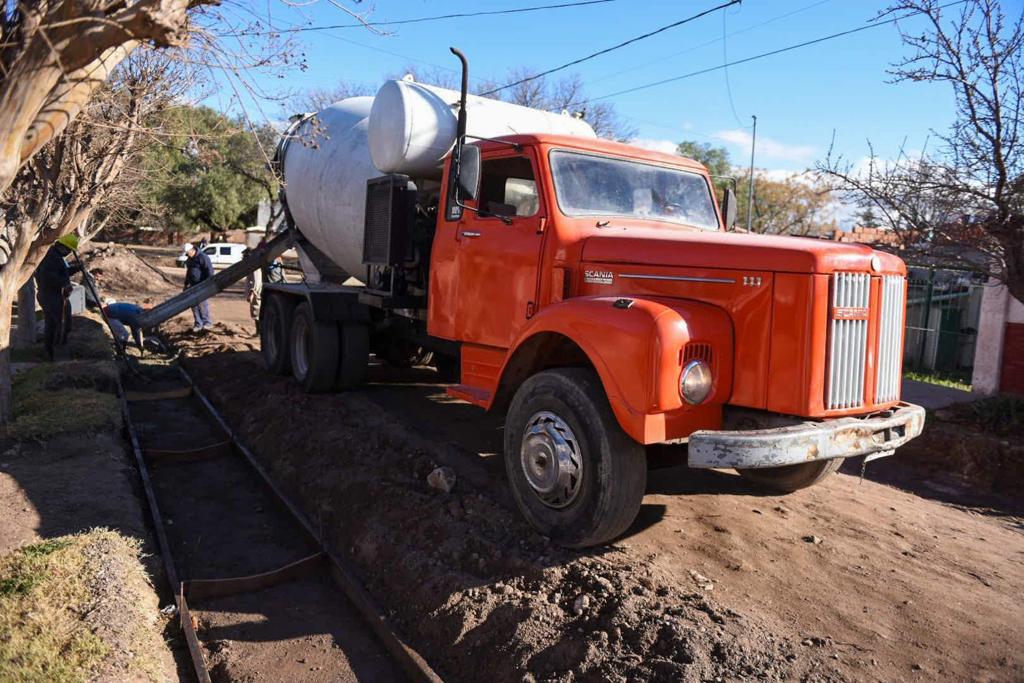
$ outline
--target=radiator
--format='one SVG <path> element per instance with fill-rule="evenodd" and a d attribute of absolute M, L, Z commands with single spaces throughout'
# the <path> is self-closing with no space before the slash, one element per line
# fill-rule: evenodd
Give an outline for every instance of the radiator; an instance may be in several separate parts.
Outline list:
<path fill-rule="evenodd" d="M 868 329 L 870 314 L 870 275 L 866 273 L 837 273 L 833 275 L 829 339 L 829 356 L 825 403 L 827 410 L 846 409 L 862 406 L 864 402 Z"/>
<path fill-rule="evenodd" d="M 875 402 L 883 403 L 895 400 L 900 396 L 902 365 L 902 344 L 904 320 L 906 305 L 905 299 L 906 289 L 904 276 L 888 275 L 881 278 L 881 312 L 879 318 L 879 324 Z"/>

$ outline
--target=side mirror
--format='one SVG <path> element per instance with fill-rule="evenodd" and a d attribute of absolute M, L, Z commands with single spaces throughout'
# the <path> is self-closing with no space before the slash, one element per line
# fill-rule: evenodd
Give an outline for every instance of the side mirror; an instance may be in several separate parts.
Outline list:
<path fill-rule="evenodd" d="M 463 145 L 461 150 L 459 174 L 457 181 L 457 195 L 459 200 L 476 200 L 479 195 L 481 176 L 481 158 L 479 146 L 471 145 Z"/>
<path fill-rule="evenodd" d="M 726 231 L 734 228 L 736 223 L 738 204 L 736 194 L 732 187 L 728 187 L 725 191 L 722 208 Z"/>

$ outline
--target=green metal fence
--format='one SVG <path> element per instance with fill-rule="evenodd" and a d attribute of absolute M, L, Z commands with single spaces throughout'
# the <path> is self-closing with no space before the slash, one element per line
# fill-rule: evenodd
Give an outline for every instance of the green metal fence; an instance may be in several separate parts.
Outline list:
<path fill-rule="evenodd" d="M 904 358 L 904 369 L 970 383 L 973 365 L 983 288 L 983 280 L 976 274 L 969 272 L 910 267 L 909 271 Z"/>

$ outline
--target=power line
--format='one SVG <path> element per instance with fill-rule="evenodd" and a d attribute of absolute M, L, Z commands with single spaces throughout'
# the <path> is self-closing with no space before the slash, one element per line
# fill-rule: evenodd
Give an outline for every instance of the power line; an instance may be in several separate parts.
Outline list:
<path fill-rule="evenodd" d="M 679 51 L 674 52 L 664 56 L 596 78 L 589 78 L 587 83 L 591 84 L 602 81 L 650 66 L 682 55 L 691 53 L 702 48 L 715 44 L 724 39 L 716 38 Z M 817 1 L 786 13 L 771 18 L 762 22 L 729 33 L 726 37 L 731 37 L 748 32 L 832 1 L 833 0 L 817 0 Z"/>
<path fill-rule="evenodd" d="M 738 126 L 744 127 L 737 114 L 730 82 L 728 68 L 724 68 L 725 83 L 731 112 Z M 728 63 L 727 44 L 727 34 L 726 21 L 728 12 L 722 12 L 722 56 L 723 64 Z"/>
<path fill-rule="evenodd" d="M 661 27 L 655 30 L 622 42 L 618 44 L 553 68 L 499 87 L 480 94 L 482 96 L 487 96 L 518 85 L 529 82 L 576 65 L 645 39 L 690 22 L 717 11 L 739 3 L 742 0 L 729 0 L 729 1 L 686 18 Z"/>
<path fill-rule="evenodd" d="M 418 64 L 430 67 L 437 70 L 450 72 L 456 74 L 461 73 L 459 69 L 428 61 L 376 46 L 353 40 L 325 30 L 323 35 L 342 42 L 369 50 L 403 59 L 410 64 Z M 220 34 L 229 36 L 256 35 L 267 33 L 279 34 L 292 32 L 301 28 L 294 24 L 288 24 L 289 28 L 276 31 L 253 33 Z M 471 76 L 471 80 L 480 81 L 481 79 Z M 601 0 L 605 1 L 615 1 L 613 0 Z"/>
<path fill-rule="evenodd" d="M 497 10 L 457 13 L 443 15 L 420 17 L 387 21 L 369 21 L 356 23 L 315 26 L 295 27 L 279 31 L 264 31 L 241 33 L 237 35 L 264 35 L 282 33 L 291 33 L 320 31 L 336 29 L 402 25 L 437 21 L 461 18 L 526 13 L 545 10 L 569 8 L 609 3 L 618 0 L 578 0 L 580 1 Z"/>
<path fill-rule="evenodd" d="M 894 23 L 922 13 L 918 11 L 881 22 L 874 23 L 774 50 L 674 77 L 668 78 L 619 91 L 588 99 L 584 102 L 571 103 L 567 106 L 577 106 L 585 103 L 598 101 L 678 81 L 783 53 L 848 35 Z M 938 10 L 966 3 L 969 0 L 959 0 L 939 6 Z"/>

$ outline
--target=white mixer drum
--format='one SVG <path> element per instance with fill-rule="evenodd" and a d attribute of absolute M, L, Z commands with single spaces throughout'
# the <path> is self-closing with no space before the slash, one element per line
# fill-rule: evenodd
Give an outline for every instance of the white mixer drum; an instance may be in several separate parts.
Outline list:
<path fill-rule="evenodd" d="M 386 173 L 402 173 L 415 177 L 440 179 L 444 159 L 452 149 L 456 138 L 459 92 L 409 81 L 388 81 L 380 89 L 374 99 L 369 121 L 369 143 L 371 156 L 377 168 Z M 471 95 L 467 99 L 467 134 L 470 142 L 476 137 L 489 138 L 522 133 L 544 133 L 596 137 L 592 128 L 583 120 L 564 114 L 557 114 Z"/>
<path fill-rule="evenodd" d="M 366 271 L 362 261 L 362 250 L 366 189 L 366 181 L 381 174 L 372 163 L 367 142 L 368 115 L 373 101 L 373 97 L 354 97 L 335 103 L 317 114 L 317 126 L 307 122 L 301 125 L 288 145 L 284 158 L 283 169 L 289 210 L 297 227 L 309 241 L 349 274 L 360 276 Z"/>

